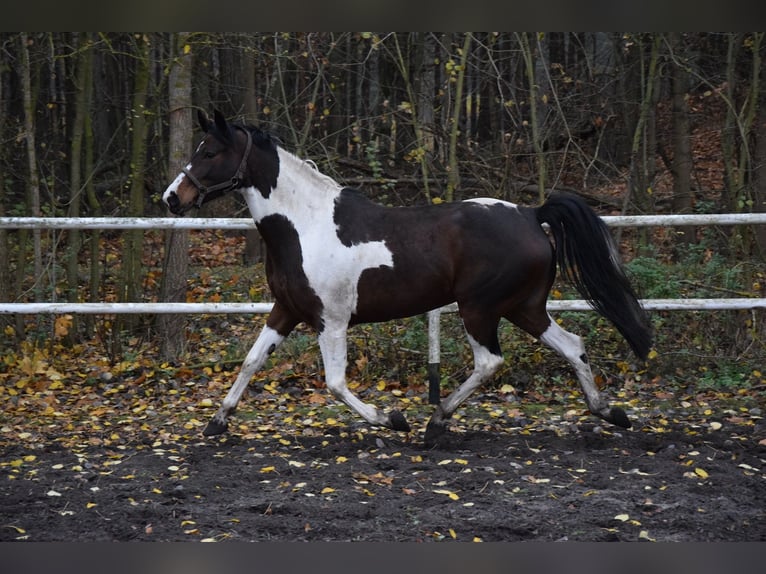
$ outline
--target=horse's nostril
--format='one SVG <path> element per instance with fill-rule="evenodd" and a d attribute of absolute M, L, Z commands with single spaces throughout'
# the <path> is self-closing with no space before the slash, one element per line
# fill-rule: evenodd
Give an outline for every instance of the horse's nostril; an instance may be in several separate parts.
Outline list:
<path fill-rule="evenodd" d="M 165 200 L 165 201 L 169 208 L 172 213 L 176 214 L 181 211 L 180 201 L 176 193 L 172 192 Z"/>

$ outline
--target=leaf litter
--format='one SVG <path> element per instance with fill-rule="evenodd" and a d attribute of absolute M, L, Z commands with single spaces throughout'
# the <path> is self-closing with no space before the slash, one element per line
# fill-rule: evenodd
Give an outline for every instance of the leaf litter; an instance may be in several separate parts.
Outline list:
<path fill-rule="evenodd" d="M 203 438 L 201 432 L 238 372 L 238 353 L 229 340 L 206 340 L 196 363 L 175 365 L 159 362 L 150 346 L 136 339 L 134 358 L 110 365 L 95 344 L 26 350 L 21 357 L 6 357 L 0 376 L 0 540 L 71 541 L 110 540 L 194 541 L 253 540 L 490 541 L 538 540 L 733 541 L 766 539 L 766 434 L 762 417 L 763 388 L 676 394 L 653 383 L 612 392 L 636 423 L 631 431 L 605 425 L 587 413 L 575 384 L 523 391 L 505 382 L 476 394 L 452 417 L 448 439 L 436 449 L 423 448 L 422 437 L 432 409 L 422 379 L 370 376 L 371 362 L 356 359 L 349 373 L 350 384 L 365 401 L 404 412 L 414 429 L 409 435 L 370 427 L 325 391 L 315 349 L 296 350 L 257 375 L 224 437 Z M 256 320 L 227 317 L 231 337 L 253 340 Z M 197 328 L 210 320 L 201 316 Z"/>

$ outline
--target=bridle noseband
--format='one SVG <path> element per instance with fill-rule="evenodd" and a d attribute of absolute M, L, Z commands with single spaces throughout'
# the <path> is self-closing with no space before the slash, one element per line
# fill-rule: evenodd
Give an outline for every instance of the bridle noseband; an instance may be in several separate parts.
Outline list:
<path fill-rule="evenodd" d="M 235 190 L 239 187 L 245 174 L 248 159 L 252 146 L 252 135 L 249 130 L 238 126 L 233 126 L 243 130 L 247 137 L 246 147 L 242 159 L 236 172 L 229 180 L 208 187 L 203 185 L 186 167 L 182 168 L 182 172 L 186 175 L 199 192 L 195 207 L 200 208 L 204 201 L 205 196 L 210 193 L 218 191 L 226 192 Z"/>

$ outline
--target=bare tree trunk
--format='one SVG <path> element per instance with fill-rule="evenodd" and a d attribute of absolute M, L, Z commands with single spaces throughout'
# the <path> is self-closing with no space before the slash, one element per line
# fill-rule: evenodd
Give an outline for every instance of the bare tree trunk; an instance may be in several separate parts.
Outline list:
<path fill-rule="evenodd" d="M 754 155 L 753 211 L 759 213 L 766 213 L 766 90 L 759 90 L 757 119 L 754 129 L 754 134 L 756 139 Z M 755 237 L 756 251 L 762 260 L 766 262 L 766 225 L 755 226 Z M 766 58 L 760 58 L 760 73 L 761 79 L 766 78 Z"/>
<path fill-rule="evenodd" d="M 729 103 L 724 127 L 722 134 L 722 147 L 725 178 L 725 184 L 722 193 L 722 201 L 724 210 L 729 212 L 734 210 L 735 198 L 739 191 L 739 177 L 736 167 L 737 163 L 735 159 L 736 155 L 736 110 L 734 106 L 735 70 L 738 50 L 741 43 L 740 33 L 730 33 L 728 46 L 726 66 L 727 75 L 726 90 L 726 97 Z"/>
<path fill-rule="evenodd" d="M 673 197 L 672 204 L 674 213 L 691 213 L 693 206 L 693 193 L 691 187 L 692 163 L 692 156 L 690 134 L 690 125 L 687 101 L 688 74 L 683 66 L 678 63 L 672 63 L 672 110 L 673 132 L 673 158 L 671 168 L 673 179 Z M 676 255 L 681 251 L 685 251 L 688 245 L 696 241 L 696 228 L 692 226 L 675 228 L 675 234 L 678 244 L 676 248 Z M 671 32 L 668 37 L 671 48 L 677 61 L 681 56 L 679 50 L 681 46 L 681 35 L 677 32 Z"/>
<path fill-rule="evenodd" d="M 630 160 L 629 179 L 622 207 L 622 214 L 626 213 L 631 202 L 639 192 L 643 194 L 646 190 L 646 169 L 644 162 L 640 161 L 640 153 L 647 131 L 647 123 L 651 106 L 654 100 L 654 90 L 656 86 L 657 65 L 660 45 L 660 36 L 658 32 L 652 40 L 648 67 L 646 74 L 642 73 L 642 80 L 643 93 L 639 111 L 639 115 L 633 135 Z M 618 228 L 616 234 L 617 243 L 621 238 L 623 228 Z"/>
<path fill-rule="evenodd" d="M 28 172 L 27 194 L 31 217 L 41 217 L 40 190 L 35 139 L 34 102 L 31 84 L 31 67 L 29 51 L 29 38 L 23 31 L 20 35 L 22 62 L 22 91 L 24 115 L 24 135 L 26 144 Z M 33 290 L 35 301 L 42 301 L 42 270 L 41 231 L 38 227 L 33 232 L 34 272 L 35 283 Z M 20 253 L 19 266 L 22 270 L 24 266 L 24 259 Z M 19 278 L 23 279 L 23 270 Z"/>
<path fill-rule="evenodd" d="M 134 217 L 142 216 L 144 211 L 145 195 L 145 176 L 147 133 L 146 105 L 150 74 L 149 69 L 150 39 L 144 35 L 139 35 L 136 39 L 136 54 L 131 111 L 131 176 L 127 215 Z M 119 295 L 121 301 L 132 302 L 137 301 L 141 284 L 141 274 L 143 239 L 143 230 L 126 230 L 122 264 L 123 268 L 122 283 Z M 120 327 L 115 335 L 124 326 L 133 326 L 137 324 L 136 316 L 124 315 L 114 323 Z M 119 345 L 119 335 L 112 338 L 115 345 Z M 114 347 L 115 357 L 120 355 L 120 348 Z"/>
<path fill-rule="evenodd" d="M 246 49 L 242 52 L 244 76 L 244 108 L 246 117 L 254 123 L 257 116 L 257 101 L 255 79 L 256 75 L 254 50 Z M 264 260 L 265 246 L 257 229 L 247 229 L 245 233 L 244 265 L 252 265 Z M 191 96 L 191 71 L 180 75 L 189 77 L 184 78 L 189 91 L 189 104 Z M 242 39 L 248 49 L 252 47 L 252 36 L 247 33 Z M 186 137 L 187 142 L 189 140 L 190 132 Z M 179 163 L 178 168 L 183 167 Z M 174 107 L 171 102 L 171 109 Z M 171 72 L 171 82 L 173 77 Z"/>
<path fill-rule="evenodd" d="M 411 106 L 410 110 L 413 118 L 413 129 L 416 137 L 417 147 L 417 154 L 421 170 L 421 175 L 423 186 L 423 192 L 428 202 L 431 203 L 431 195 L 429 183 L 429 174 L 428 159 L 425 152 L 426 138 L 423 130 L 418 120 L 417 104 L 417 100 L 409 66 L 410 53 L 404 54 L 399 43 L 398 34 L 394 33 L 393 36 L 395 47 L 395 63 L 402 77 L 409 102 Z M 395 140 L 393 133 L 391 137 Z"/>
<path fill-rule="evenodd" d="M 538 197 L 541 204 L 545 198 L 546 171 L 540 132 L 538 123 L 537 110 L 537 95 L 536 70 L 534 54 L 531 47 L 527 33 L 519 33 L 518 37 L 523 55 L 529 88 L 529 109 L 533 143 L 535 153 L 538 184 Z"/>
<path fill-rule="evenodd" d="M 13 296 L 11 290 L 11 275 L 6 272 L 10 267 L 9 248 L 10 248 L 8 232 L 5 228 L 0 228 L 0 269 L 5 270 L 0 275 L 0 301 L 13 301 Z M 0 71 L 0 140 L 5 142 L 6 119 L 8 115 L 9 100 L 5 74 Z M 6 202 L 7 204 L 5 177 L 0 177 L 0 217 L 6 216 Z M 4 146 L 0 150 L 0 166 L 4 166 L 10 146 Z M 0 54 L 0 70 L 4 70 L 8 64 L 7 59 L 7 52 L 3 50 Z M 9 325 L 13 317 L 0 316 L 0 329 L 4 330 L 5 325 Z"/>
<path fill-rule="evenodd" d="M 457 157 L 457 137 L 460 130 L 460 117 L 463 106 L 463 93 L 465 78 L 465 71 L 468 55 L 472 40 L 472 33 L 466 32 L 460 56 L 460 66 L 457 73 L 457 84 L 455 94 L 455 98 L 450 128 L 448 167 L 448 177 L 446 197 L 447 202 L 454 200 L 454 191 L 459 186 L 460 180 L 459 167 Z"/>
<path fill-rule="evenodd" d="M 169 163 L 168 168 L 169 178 L 180 171 L 189 157 L 192 128 L 192 112 L 191 108 L 192 74 L 193 58 L 188 33 L 182 32 L 177 35 L 174 44 L 175 53 L 169 76 Z M 165 259 L 163 267 L 163 279 L 161 287 L 161 300 L 167 302 L 185 302 L 187 289 L 189 234 L 188 230 L 172 229 L 165 233 Z M 184 314 L 159 314 L 157 323 L 160 340 L 160 352 L 163 360 L 173 360 L 183 355 L 185 351 L 185 333 L 186 319 Z"/>
<path fill-rule="evenodd" d="M 435 147 L 434 126 L 435 126 L 434 117 L 435 73 L 434 65 L 435 53 L 435 45 L 433 36 L 426 32 L 416 32 L 417 36 L 422 36 L 418 44 L 418 71 L 415 78 L 415 86 L 417 97 L 417 106 L 418 122 L 422 129 L 423 147 L 429 159 L 432 159 Z"/>
<path fill-rule="evenodd" d="M 83 33 L 78 39 L 79 56 L 77 61 L 76 78 L 75 115 L 72 127 L 70 147 L 70 196 L 67 217 L 79 217 L 82 200 L 82 155 L 90 95 L 92 60 L 92 49 L 87 44 L 87 35 Z M 80 230 L 72 228 L 69 232 L 66 256 L 67 300 L 74 303 L 79 300 L 78 290 L 79 286 L 79 255 L 82 243 Z M 79 320 L 77 314 L 73 318 L 72 327 L 69 331 L 69 343 L 73 343 L 79 331 Z M 97 258 L 97 252 L 91 255 Z"/>

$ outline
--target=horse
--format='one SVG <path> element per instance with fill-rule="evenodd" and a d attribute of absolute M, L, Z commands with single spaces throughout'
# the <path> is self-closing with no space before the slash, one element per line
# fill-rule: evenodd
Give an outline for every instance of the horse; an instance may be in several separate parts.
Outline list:
<path fill-rule="evenodd" d="M 527 207 L 488 197 L 417 206 L 382 206 L 320 172 L 314 163 L 286 151 L 272 135 L 256 126 L 228 121 L 217 109 L 212 120 L 200 109 L 197 119 L 204 136 L 187 164 L 161 196 L 171 213 L 181 215 L 234 190 L 242 194 L 266 247 L 265 274 L 275 302 L 263 328 L 245 358 L 235 382 L 203 432 L 205 436 L 223 434 L 249 382 L 270 355 L 300 322 L 316 331 L 328 390 L 370 424 L 409 433 L 410 425 L 398 409 L 385 412 L 363 401 L 346 386 L 347 330 L 355 324 L 387 321 L 417 315 L 456 302 L 474 360 L 474 370 L 454 391 L 436 405 L 425 429 L 424 444 L 433 446 L 447 432 L 451 415 L 478 387 L 490 379 L 504 361 L 497 336 L 500 321 L 503 317 L 562 355 L 574 369 L 590 413 L 621 428 L 633 425 L 624 410 L 607 402 L 596 387 L 582 338 L 564 329 L 547 314 L 546 302 L 558 268 L 595 310 L 611 322 L 640 359 L 646 359 L 652 343 L 651 325 L 623 268 L 615 245 L 603 220 L 575 193 L 553 192 L 540 207 Z"/>

